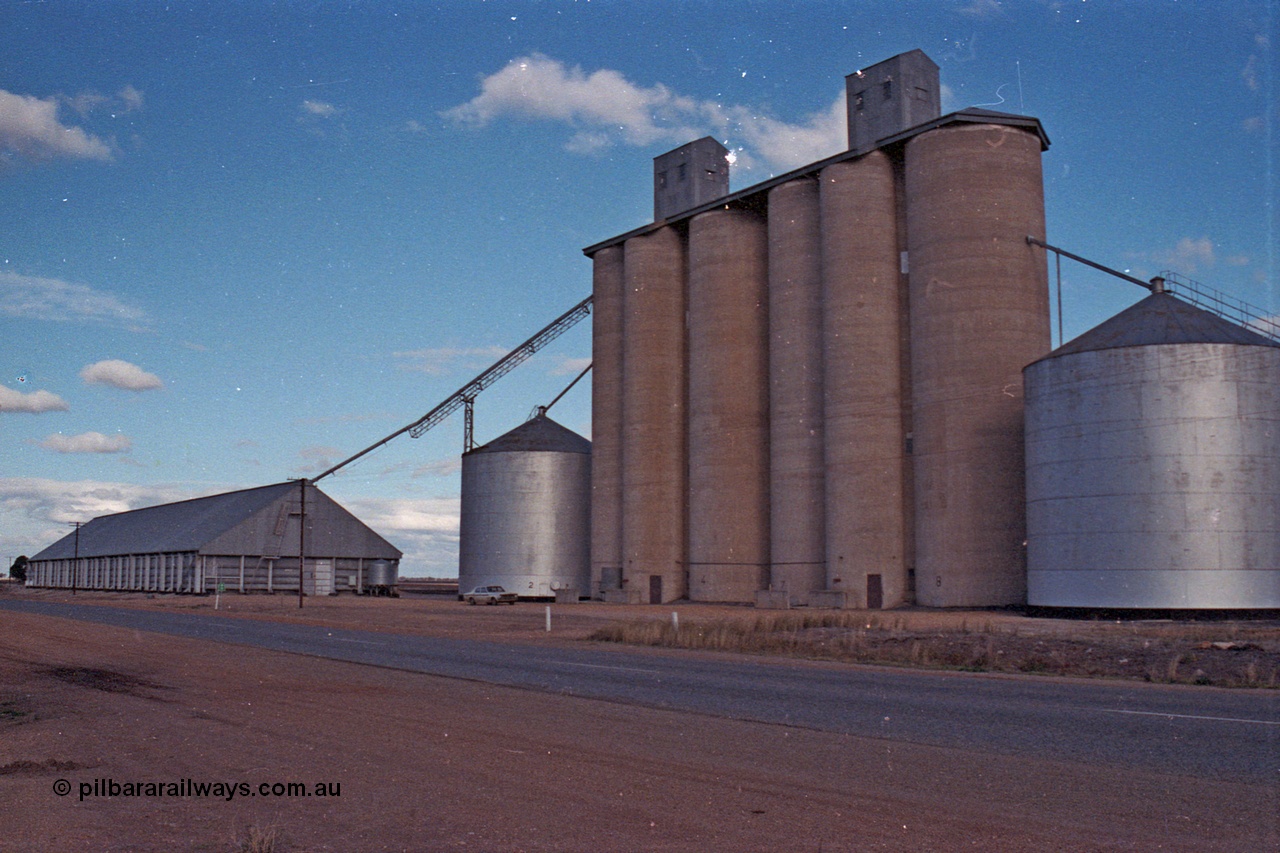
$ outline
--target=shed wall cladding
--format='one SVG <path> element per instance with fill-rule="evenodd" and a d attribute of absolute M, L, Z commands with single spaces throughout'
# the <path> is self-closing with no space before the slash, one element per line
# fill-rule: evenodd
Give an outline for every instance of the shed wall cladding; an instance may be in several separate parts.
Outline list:
<path fill-rule="evenodd" d="M 201 594 L 215 592 L 298 592 L 299 580 L 300 489 L 296 483 L 284 483 L 99 517 L 35 555 L 29 564 L 27 586 L 38 587 Z M 306 502 L 306 561 L 303 588 L 307 595 L 362 591 L 373 561 L 399 561 L 401 552 L 314 486 L 308 486 Z"/>

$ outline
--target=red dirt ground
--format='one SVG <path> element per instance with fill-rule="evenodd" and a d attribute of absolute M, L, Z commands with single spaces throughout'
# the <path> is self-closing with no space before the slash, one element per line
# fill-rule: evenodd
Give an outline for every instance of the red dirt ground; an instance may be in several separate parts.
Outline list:
<path fill-rule="evenodd" d="M 7 851 L 383 851 L 542 851 L 1165 850 L 1226 851 L 1277 849 L 1276 793 L 1252 786 L 901 744 L 551 695 L 0 611 L 0 847 Z M 599 625 L 620 617 L 669 618 L 668 610 L 587 605 L 553 607 L 553 632 L 546 634 L 542 605 L 479 609 L 441 600 L 308 599 L 300 612 L 294 599 L 232 596 L 220 602 L 233 615 L 395 631 L 486 637 L 529 643 L 576 643 Z M 340 797 L 281 798 L 79 797 L 80 786 L 97 779 L 124 781 L 340 784 Z M 79 594 L 76 601 L 183 610 L 212 610 L 212 599 Z M 678 607 L 684 620 L 744 612 L 742 608 Z M 72 601 L 68 593 L 21 591 L 20 596 Z M 53 793 L 59 779 L 72 783 L 67 797 Z M 956 614 L 924 614 L 936 621 Z"/>

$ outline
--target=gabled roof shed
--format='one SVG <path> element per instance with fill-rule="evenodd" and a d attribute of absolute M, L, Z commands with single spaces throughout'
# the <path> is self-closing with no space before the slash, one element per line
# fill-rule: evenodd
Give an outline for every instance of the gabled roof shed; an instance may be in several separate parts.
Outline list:
<path fill-rule="evenodd" d="M 36 554 L 29 563 L 28 586 L 202 593 L 213 591 L 220 586 L 241 591 L 297 591 L 300 522 L 302 517 L 301 488 L 297 482 L 287 482 L 97 517 Z M 306 589 L 323 595 L 341 589 L 363 590 L 366 565 L 376 561 L 397 562 L 403 553 L 313 485 L 306 486 Z"/>

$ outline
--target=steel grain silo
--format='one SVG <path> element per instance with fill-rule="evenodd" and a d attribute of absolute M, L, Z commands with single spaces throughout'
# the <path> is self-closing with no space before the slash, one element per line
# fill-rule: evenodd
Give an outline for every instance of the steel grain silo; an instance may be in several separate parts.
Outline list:
<path fill-rule="evenodd" d="M 1255 609 L 1280 607 L 1280 345 L 1162 292 L 1154 294 L 1026 368 L 1026 445 L 1028 536 L 1028 604 L 1049 607 L 1192 609 Z"/>
<path fill-rule="evenodd" d="M 459 588 L 461 593 L 480 585 L 499 584 L 523 597 L 552 597 L 557 589 L 573 588 L 586 593 L 590 577 L 589 544 L 591 463 L 591 443 L 542 414 L 489 443 L 463 455 L 462 466 Z"/>
<path fill-rule="evenodd" d="M 398 561 L 388 560 L 373 560 L 367 564 L 362 584 L 364 593 L 374 595 L 398 595 L 396 589 L 398 582 Z"/>
<path fill-rule="evenodd" d="M 757 591 L 767 588 L 769 556 L 769 493 L 767 259 L 767 231 L 763 219 L 746 210 L 720 209 L 694 216 L 689 227 L 688 522 L 688 598 L 700 601 L 754 602 Z"/>
<path fill-rule="evenodd" d="M 790 603 L 807 605 L 810 591 L 826 589 L 824 523 L 822 299 L 822 254 L 817 180 L 806 178 L 785 183 L 768 191 L 770 477 L 770 586 L 775 590 L 786 590 Z"/>
<path fill-rule="evenodd" d="M 909 259 L 917 602 L 928 606 L 999 606 L 1025 602 L 1025 526 L 1022 427 L 1022 368 L 1049 351 L 1047 270 L 1042 252 L 1026 242 L 1028 234 L 1043 239 L 1044 221 L 1040 135 L 1020 127 L 983 123 L 958 123 L 936 128 L 910 138 L 904 152 Z"/>

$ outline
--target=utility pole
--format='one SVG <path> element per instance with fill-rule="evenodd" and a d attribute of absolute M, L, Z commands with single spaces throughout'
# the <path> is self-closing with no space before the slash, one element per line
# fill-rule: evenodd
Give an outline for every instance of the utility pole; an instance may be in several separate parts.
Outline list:
<path fill-rule="evenodd" d="M 306 522 L 305 499 L 307 481 L 305 477 L 299 480 L 301 492 L 300 505 L 299 552 L 299 588 L 298 603 L 299 609 L 303 609 L 305 566 L 305 536 Z"/>
<path fill-rule="evenodd" d="M 74 542 L 74 556 L 72 570 L 72 596 L 76 595 L 79 569 L 78 546 L 79 533 L 81 521 L 69 522 L 75 527 Z"/>

